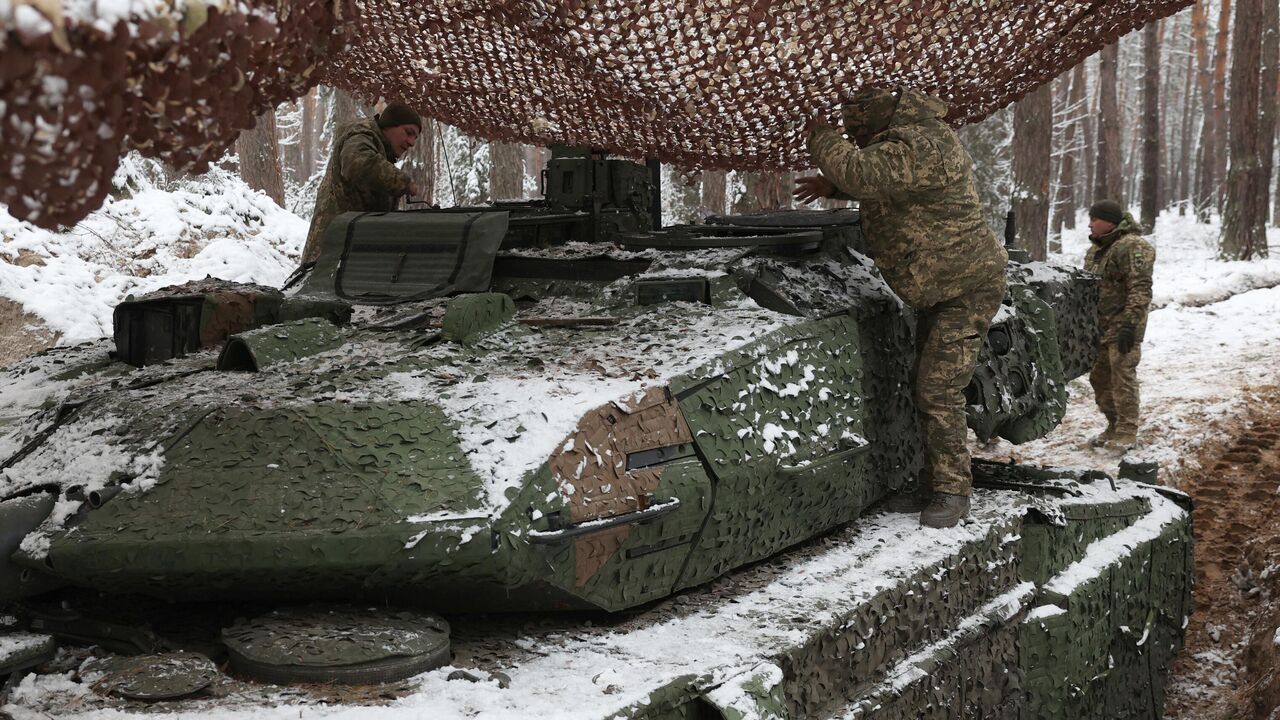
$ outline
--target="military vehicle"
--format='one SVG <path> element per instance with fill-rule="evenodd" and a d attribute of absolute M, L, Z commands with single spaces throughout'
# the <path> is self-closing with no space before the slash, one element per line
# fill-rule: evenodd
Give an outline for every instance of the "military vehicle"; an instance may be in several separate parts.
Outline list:
<path fill-rule="evenodd" d="M 435 613 L 631 610 L 697 587 L 852 522 L 885 496 L 907 485 L 922 466 L 921 437 L 910 391 L 914 320 L 865 255 L 856 209 L 713 217 L 705 225 L 660 227 L 652 168 L 590 152 L 557 148 L 543 174 L 544 200 L 479 207 L 343 215 L 328 228 L 319 259 L 278 290 L 209 279 L 126 300 L 116 309 L 113 339 L 43 352 L 10 369 L 2 381 L 0 600 L 10 605 L 12 631 L 96 643 L 137 654 L 196 649 L 227 656 L 237 672 L 269 681 L 377 681 L 413 675 L 448 662 L 449 624 Z M 979 625 L 1000 637 L 992 656 L 1014 669 L 1034 650 L 1050 674 L 1037 682 L 1033 662 L 1021 683 L 1006 672 L 978 705 L 1010 717 L 1073 686 L 1082 694 L 1073 717 L 1104 716 L 1135 687 L 1152 689 L 1142 707 L 1153 708 L 1187 611 L 1189 514 L 1177 499 L 1129 483 L 1126 490 L 1089 490 L 1092 477 L 992 465 L 978 475 L 1002 497 L 980 536 L 854 609 L 816 657 L 862 657 L 830 677 L 861 669 L 845 691 L 822 685 L 754 698 L 798 715 L 859 689 L 901 699 L 912 684 L 876 689 L 866 683 L 914 649 L 932 647 L 997 596 L 1014 592 Z M 1077 270 L 1016 262 L 967 396 L 969 425 L 981 439 L 1031 440 L 1052 430 L 1065 410 L 1066 382 L 1089 369 L 1094 345 L 1094 280 Z M 286 609 L 233 623 L 196 646 L 163 634 L 127 607 L 139 595 L 171 603 L 220 601 Z M 1076 584 L 1051 596 L 1051 581 L 1112 536 L 1142 525 L 1160 520 L 1117 556 L 1105 588 Z M 207 664 L 156 654 L 165 668 L 188 668 L 178 689 L 115 681 L 119 696 L 146 700 L 197 692 L 213 681 Z M 1095 673 L 1139 608 L 1155 642 L 1110 676 Z M 683 683 L 628 715 L 688 717 L 716 683 Z M 1127 611 L 1100 623 L 1073 596 L 1115 605 L 1144 562 L 1167 570 L 1167 583 L 1126 591 Z M 1058 603 L 1057 628 L 1036 634 L 1018 630 L 1032 600 Z M 938 697 L 926 689 L 914 700 L 875 700 L 854 714 L 894 705 L 905 716 Z M 913 608 L 895 632 L 876 608 Z M 1069 647 L 1082 624 L 1097 630 L 1087 652 Z M 377 603 L 407 610 L 395 616 L 331 603 Z M 817 671 L 798 660 L 781 675 L 793 683 Z M 936 601 L 949 608 L 937 626 L 922 620 Z M 129 664 L 116 675 L 148 675 Z"/>

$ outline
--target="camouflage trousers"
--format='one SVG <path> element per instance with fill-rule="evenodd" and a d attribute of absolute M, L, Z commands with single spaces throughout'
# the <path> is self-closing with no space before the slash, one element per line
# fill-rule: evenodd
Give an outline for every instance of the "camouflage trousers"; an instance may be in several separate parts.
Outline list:
<path fill-rule="evenodd" d="M 1096 404 L 1114 428 L 1116 434 L 1136 434 L 1139 423 L 1140 400 L 1137 367 L 1141 358 L 1141 345 L 1136 345 L 1128 354 L 1122 354 L 1113 342 L 1104 342 L 1098 350 L 1097 358 L 1088 378 L 1094 390 Z"/>
<path fill-rule="evenodd" d="M 966 444 L 968 430 L 963 392 L 973 375 L 979 351 L 991 322 L 1005 295 L 1006 282 L 1002 274 L 988 285 L 925 309 L 917 309 L 915 399 L 925 435 L 926 463 L 919 487 L 950 494 L 970 495 L 972 482 L 971 460 Z"/>

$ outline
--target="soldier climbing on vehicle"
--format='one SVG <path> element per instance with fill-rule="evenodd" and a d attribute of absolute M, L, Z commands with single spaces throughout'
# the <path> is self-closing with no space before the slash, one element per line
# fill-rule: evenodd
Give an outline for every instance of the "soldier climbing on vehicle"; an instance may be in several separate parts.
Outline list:
<path fill-rule="evenodd" d="M 1085 269 L 1100 276 L 1097 312 L 1099 334 L 1097 358 L 1089 377 L 1095 394 L 1095 402 L 1109 423 L 1104 431 L 1090 440 L 1092 446 L 1126 451 L 1137 444 L 1140 404 L 1137 372 L 1152 294 L 1152 274 L 1156 249 L 1142 237 L 1142 228 L 1118 202 L 1103 199 L 1089 209 L 1090 246 L 1085 259 Z"/>
<path fill-rule="evenodd" d="M 315 262 L 320 253 L 320 240 L 331 221 L 344 212 L 373 212 L 394 210 L 400 197 L 418 195 L 419 191 L 412 179 L 393 165 L 414 145 L 421 130 L 422 121 L 417 112 L 402 104 L 389 104 L 380 114 L 345 125 L 338 129 L 324 178 L 318 190 L 310 227 L 301 260 L 303 264 Z"/>
<path fill-rule="evenodd" d="M 968 514 L 972 481 L 963 391 L 972 376 L 983 339 L 1005 295 L 1007 254 L 988 225 L 975 186 L 971 160 L 953 130 L 943 120 L 948 106 L 942 101 L 913 89 L 863 88 L 842 105 L 844 125 L 852 144 L 838 131 L 815 117 L 807 126 L 809 154 L 822 175 L 798 179 L 794 195 L 801 203 L 824 197 L 858 200 L 870 255 L 894 292 L 915 310 L 917 362 L 914 378 L 914 395 L 925 433 L 926 465 L 915 489 L 890 500 L 887 505 L 893 511 L 920 512 L 923 526 L 951 527 Z"/>

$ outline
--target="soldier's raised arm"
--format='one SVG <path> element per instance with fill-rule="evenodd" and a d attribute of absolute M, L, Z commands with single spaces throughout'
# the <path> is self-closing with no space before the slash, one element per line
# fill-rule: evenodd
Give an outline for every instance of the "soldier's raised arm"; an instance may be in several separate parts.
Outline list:
<path fill-rule="evenodd" d="M 854 199 L 883 199 L 904 191 L 914 189 L 917 185 L 919 162 L 914 149 L 906 143 L 895 139 L 887 139 L 861 151 L 845 139 L 833 128 L 824 125 L 816 127 L 811 131 L 808 142 L 809 155 L 825 177 L 832 182 L 839 193 Z"/>

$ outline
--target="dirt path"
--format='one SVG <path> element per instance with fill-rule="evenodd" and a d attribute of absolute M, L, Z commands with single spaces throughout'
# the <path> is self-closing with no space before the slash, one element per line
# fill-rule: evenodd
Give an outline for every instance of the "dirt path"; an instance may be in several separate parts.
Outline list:
<path fill-rule="evenodd" d="M 1195 560 L 1197 584 L 1193 592 L 1194 608 L 1187 630 L 1186 645 L 1173 670 L 1166 706 L 1166 718 L 1173 720 L 1232 720 L 1280 718 L 1280 670 L 1277 666 L 1277 627 L 1280 623 L 1280 388 L 1270 387 L 1254 391 L 1256 399 L 1227 441 L 1203 448 L 1199 460 L 1203 471 L 1189 471 L 1175 481 L 1195 499 Z"/>

